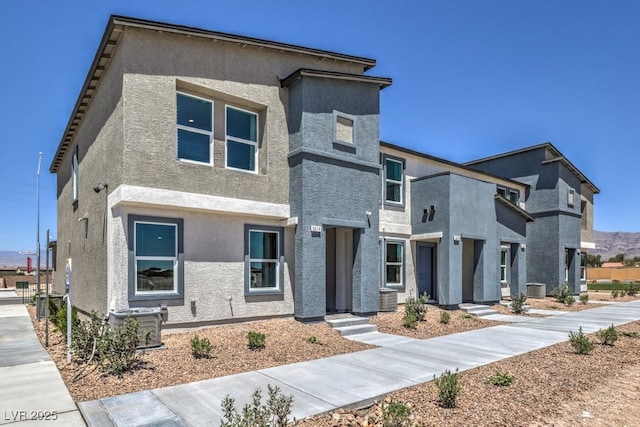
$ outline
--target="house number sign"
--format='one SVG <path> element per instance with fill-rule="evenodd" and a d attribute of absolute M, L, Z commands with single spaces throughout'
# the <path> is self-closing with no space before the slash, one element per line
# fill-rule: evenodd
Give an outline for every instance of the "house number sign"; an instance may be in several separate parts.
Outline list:
<path fill-rule="evenodd" d="M 322 231 L 322 227 L 319 225 L 311 225 L 311 232 L 314 233 L 320 233 Z"/>

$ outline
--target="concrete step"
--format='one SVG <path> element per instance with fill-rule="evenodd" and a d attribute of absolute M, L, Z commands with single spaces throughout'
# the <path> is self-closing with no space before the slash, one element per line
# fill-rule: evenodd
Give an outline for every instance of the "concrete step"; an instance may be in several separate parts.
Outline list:
<path fill-rule="evenodd" d="M 371 324 L 365 325 L 355 325 L 351 326 L 339 327 L 333 328 L 340 333 L 341 336 L 347 336 L 374 332 L 378 332 L 378 326 Z"/>
<path fill-rule="evenodd" d="M 499 314 L 498 312 L 490 308 L 490 306 L 477 304 L 459 304 L 459 308 L 469 314 L 475 315 L 475 316 L 479 317 L 497 314 Z"/>
<path fill-rule="evenodd" d="M 369 323 L 368 318 L 351 315 L 340 315 L 336 316 L 329 316 L 325 318 L 327 322 L 331 327 L 339 332 L 341 336 L 345 336 L 368 333 L 373 332 L 377 332 L 378 330 L 377 326 Z"/>
<path fill-rule="evenodd" d="M 4 297 L 0 298 L 0 305 L 1 305 L 24 304 L 29 302 L 32 300 L 29 298 L 24 298 L 20 296 L 21 297 Z"/>

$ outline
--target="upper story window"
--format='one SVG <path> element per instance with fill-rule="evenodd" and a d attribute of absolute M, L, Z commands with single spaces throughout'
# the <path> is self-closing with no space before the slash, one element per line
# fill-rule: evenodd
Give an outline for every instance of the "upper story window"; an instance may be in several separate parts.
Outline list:
<path fill-rule="evenodd" d="M 573 207 L 575 203 L 575 191 L 573 188 L 569 188 L 568 191 L 567 205 L 570 207 Z"/>
<path fill-rule="evenodd" d="M 248 171 L 257 173 L 258 120 L 258 114 L 230 106 L 226 106 L 226 167 L 228 168 Z"/>
<path fill-rule="evenodd" d="M 334 124 L 334 133 L 333 138 L 334 142 L 338 142 L 342 143 L 353 144 L 355 140 L 354 135 L 354 129 L 355 117 L 350 115 L 335 111 L 333 112 Z"/>
<path fill-rule="evenodd" d="M 212 152 L 213 130 L 213 104 L 211 101 L 177 92 L 177 155 L 178 159 L 211 165 L 213 164 Z"/>
<path fill-rule="evenodd" d="M 78 146 L 76 145 L 73 153 L 72 160 L 72 166 L 71 164 L 72 172 L 72 203 L 76 203 L 78 200 L 78 165 L 79 167 L 78 158 Z"/>
<path fill-rule="evenodd" d="M 514 205 L 518 205 L 519 203 L 519 192 L 515 190 L 509 190 L 509 199 Z"/>
<path fill-rule="evenodd" d="M 386 157 L 385 160 L 385 202 L 393 204 L 404 204 L 404 161 Z"/>

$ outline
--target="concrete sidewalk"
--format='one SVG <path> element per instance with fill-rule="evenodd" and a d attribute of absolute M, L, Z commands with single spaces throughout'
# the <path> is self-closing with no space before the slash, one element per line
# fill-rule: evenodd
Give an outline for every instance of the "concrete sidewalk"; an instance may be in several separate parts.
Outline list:
<path fill-rule="evenodd" d="M 13 303 L 0 304 L 0 425 L 24 426 L 43 425 L 85 426 L 86 425 L 67 389 L 55 364 L 40 343 L 36 335 L 25 305 Z"/>
<path fill-rule="evenodd" d="M 609 326 L 640 320 L 640 300 L 544 318 L 529 318 L 519 323 L 482 329 L 425 340 L 398 339 L 380 334 L 382 347 L 364 351 L 181 385 L 129 394 L 80 403 L 79 407 L 90 425 L 101 426 L 138 426 L 155 425 L 200 426 L 219 425 L 222 416 L 221 401 L 227 394 L 236 399 L 236 407 L 240 410 L 249 400 L 256 387 L 261 387 L 265 397 L 268 384 L 279 387 L 285 395 L 293 395 L 294 399 L 292 415 L 299 419 L 344 407 L 355 407 L 371 403 L 390 392 L 429 381 L 447 369 L 464 371 L 568 340 L 568 333 L 582 327 L 583 332 L 590 333 Z M 362 339 L 372 341 L 373 337 L 369 335 Z"/>

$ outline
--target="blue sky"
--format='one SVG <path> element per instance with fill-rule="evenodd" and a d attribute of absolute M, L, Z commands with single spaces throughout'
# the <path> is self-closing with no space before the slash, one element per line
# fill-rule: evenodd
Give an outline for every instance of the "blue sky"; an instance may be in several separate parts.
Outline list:
<path fill-rule="evenodd" d="M 56 180 L 48 170 L 110 14 L 118 14 L 245 35 L 373 58 L 379 63 L 369 74 L 393 78 L 395 84 L 381 92 L 381 139 L 426 153 L 461 162 L 543 142 L 550 141 L 602 190 L 595 200 L 595 229 L 605 231 L 640 231 L 637 219 L 640 199 L 631 194 L 640 177 L 640 32 L 640 1 L 549 0 L 523 1 L 504 0 L 318 1 L 212 1 L 126 0 L 38 1 L 3 1 L 0 17 L 0 37 L 4 42 L 0 73 L 4 93 L 0 104 L 3 156 L 0 177 L 0 250 L 28 250 L 36 247 L 36 176 L 39 151 L 43 153 L 40 181 L 40 225 L 42 246 L 46 229 L 56 238 Z"/>

